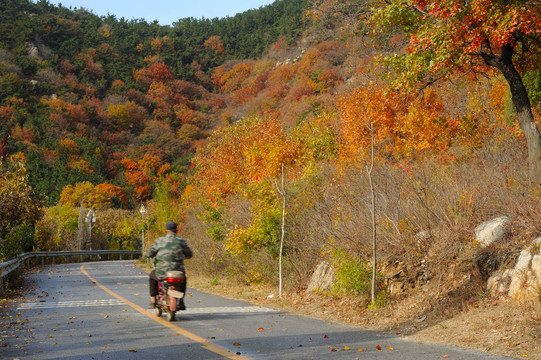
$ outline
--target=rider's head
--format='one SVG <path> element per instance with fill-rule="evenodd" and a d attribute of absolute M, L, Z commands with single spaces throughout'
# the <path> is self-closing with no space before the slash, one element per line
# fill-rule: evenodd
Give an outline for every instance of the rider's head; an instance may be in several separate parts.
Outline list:
<path fill-rule="evenodd" d="M 167 232 L 171 232 L 176 233 L 178 225 L 174 222 L 170 221 L 168 221 L 165 226 L 166 233 Z"/>

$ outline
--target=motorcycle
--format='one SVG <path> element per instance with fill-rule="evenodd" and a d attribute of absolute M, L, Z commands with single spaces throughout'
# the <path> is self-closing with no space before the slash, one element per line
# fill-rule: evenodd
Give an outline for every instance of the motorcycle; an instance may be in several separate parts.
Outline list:
<path fill-rule="evenodd" d="M 167 320 L 171 322 L 175 320 L 176 311 L 182 310 L 185 308 L 181 308 L 181 303 L 183 303 L 184 293 L 180 291 L 180 286 L 185 280 L 185 274 L 181 271 L 167 271 L 165 279 L 166 280 L 158 281 L 158 295 L 156 296 L 155 311 L 155 316 L 161 317 L 162 313 L 166 313 Z"/>

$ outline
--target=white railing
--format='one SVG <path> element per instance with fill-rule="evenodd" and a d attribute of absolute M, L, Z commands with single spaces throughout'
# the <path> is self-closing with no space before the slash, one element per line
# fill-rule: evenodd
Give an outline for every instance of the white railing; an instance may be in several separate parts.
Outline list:
<path fill-rule="evenodd" d="M 58 251 L 36 252 L 25 253 L 20 255 L 16 258 L 0 264 L 0 281 L 7 275 L 16 270 L 22 265 L 28 265 L 30 259 L 37 258 L 41 258 L 41 264 L 44 264 L 47 258 L 51 258 L 54 264 L 57 258 L 61 262 L 67 259 L 66 263 L 73 257 L 79 256 L 79 261 L 82 262 L 85 257 L 95 261 L 106 260 L 110 259 L 111 255 L 118 255 L 121 260 L 124 256 L 128 256 L 132 259 L 136 256 L 141 256 L 141 250 L 75 250 L 73 251 Z"/>

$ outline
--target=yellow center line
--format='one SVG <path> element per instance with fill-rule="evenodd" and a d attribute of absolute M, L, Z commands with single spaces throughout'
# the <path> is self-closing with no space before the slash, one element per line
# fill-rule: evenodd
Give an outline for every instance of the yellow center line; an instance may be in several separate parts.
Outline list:
<path fill-rule="evenodd" d="M 160 317 L 155 316 L 145 309 L 119 295 L 103 285 L 96 280 L 84 269 L 84 264 L 79 268 L 88 278 L 100 288 L 106 292 L 134 309 L 140 313 L 165 326 L 177 333 L 183 336 L 201 344 L 203 348 L 210 351 L 225 357 L 226 358 L 236 360 L 250 360 L 250 358 L 245 357 L 231 353 L 231 351 L 226 349 L 180 327 L 171 323 Z"/>

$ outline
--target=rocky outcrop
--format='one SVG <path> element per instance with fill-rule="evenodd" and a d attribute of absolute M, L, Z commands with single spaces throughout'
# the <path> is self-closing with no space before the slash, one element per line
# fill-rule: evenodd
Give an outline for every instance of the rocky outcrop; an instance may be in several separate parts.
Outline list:
<path fill-rule="evenodd" d="M 40 61 L 48 60 L 52 59 L 53 55 L 53 51 L 50 48 L 39 42 L 27 42 L 26 45 L 26 49 L 29 57 Z"/>
<path fill-rule="evenodd" d="M 541 300 L 541 237 L 532 242 L 531 246 L 521 252 L 514 269 L 508 269 L 494 273 L 488 280 L 486 288 L 494 294 L 499 294 L 508 292 L 508 296 L 512 298 L 517 303 L 522 303 L 525 301 L 534 299 Z"/>
<path fill-rule="evenodd" d="M 330 291 L 332 287 L 336 281 L 336 277 L 334 271 L 329 263 L 323 260 L 318 266 L 314 272 L 308 285 L 307 292 Z"/>

